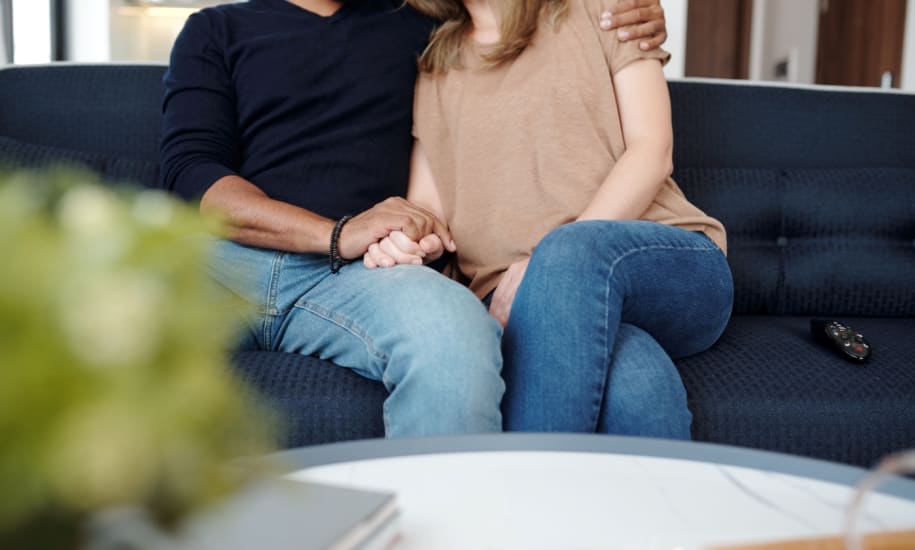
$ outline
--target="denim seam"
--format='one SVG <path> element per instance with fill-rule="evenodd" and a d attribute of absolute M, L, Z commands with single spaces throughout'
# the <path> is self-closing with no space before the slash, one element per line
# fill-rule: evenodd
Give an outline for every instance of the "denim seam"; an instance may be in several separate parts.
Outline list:
<path fill-rule="evenodd" d="M 270 280 L 268 288 L 268 293 L 266 307 L 266 314 L 264 317 L 264 324 L 265 342 L 273 342 L 273 327 L 275 319 L 278 314 L 277 305 L 279 290 L 279 281 L 282 267 L 286 254 L 282 252 L 277 252 L 274 256 L 272 263 Z"/>
<path fill-rule="evenodd" d="M 612 277 L 616 267 L 621 261 L 634 254 L 651 250 L 666 250 L 685 251 L 708 252 L 720 252 L 720 249 L 715 246 L 705 247 L 684 247 L 668 245 L 650 245 L 628 251 L 616 258 L 610 267 L 608 278 Z"/>
<path fill-rule="evenodd" d="M 390 424 L 390 418 L 389 407 L 390 399 L 386 398 L 382 405 L 382 417 L 385 434 L 391 433 L 390 432 L 389 428 Z M 386 383 L 385 382 L 385 386 L 388 387 Z"/>
<path fill-rule="evenodd" d="M 665 250 L 680 251 L 711 252 L 716 252 L 721 253 L 721 251 L 717 246 L 701 247 L 684 247 L 668 245 L 649 245 L 627 251 L 616 258 L 611 264 L 608 272 L 607 281 L 607 294 L 605 297 L 605 304 L 609 305 L 609 295 L 610 281 L 614 275 L 615 270 L 620 262 L 635 254 L 647 251 Z M 610 330 L 608 325 L 607 330 Z"/>
<path fill-rule="evenodd" d="M 295 307 L 308 311 L 313 314 L 334 324 L 359 339 L 366 347 L 371 355 L 385 362 L 388 362 L 388 356 L 382 351 L 377 349 L 372 340 L 364 330 L 360 328 L 357 324 L 341 315 L 330 310 L 315 303 L 306 301 L 297 303 Z"/>
<path fill-rule="evenodd" d="M 605 285 L 605 297 L 604 302 L 605 306 L 605 310 L 603 334 L 603 342 L 605 350 L 604 356 L 606 359 L 606 369 L 603 379 L 603 387 L 600 388 L 600 393 L 597 398 L 598 400 L 597 412 L 593 423 L 594 431 L 596 431 L 600 424 L 601 408 L 601 402 L 604 398 L 604 395 L 607 390 L 612 362 L 611 351 L 608 341 L 610 304 L 609 303 L 611 286 L 610 281 L 613 270 L 613 266 L 611 266 L 611 274 L 607 277 Z M 602 405 L 607 408 L 607 402 Z"/>

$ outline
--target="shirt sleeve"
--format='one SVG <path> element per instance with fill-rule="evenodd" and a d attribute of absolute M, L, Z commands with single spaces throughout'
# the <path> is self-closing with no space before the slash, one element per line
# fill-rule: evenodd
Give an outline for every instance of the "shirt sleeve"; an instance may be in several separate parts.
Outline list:
<path fill-rule="evenodd" d="M 163 123 L 160 150 L 161 167 L 160 178 L 163 187 L 188 200 L 196 200 L 220 178 L 236 174 L 240 161 L 240 139 L 237 125 L 235 96 L 221 48 L 217 47 L 213 38 L 212 26 L 204 11 L 190 17 L 176 40 L 171 55 L 169 67 L 164 77 Z"/>
<path fill-rule="evenodd" d="M 611 32 L 603 31 L 598 28 L 603 49 L 610 72 L 614 75 L 634 61 L 645 59 L 655 59 L 666 65 L 670 58 L 670 53 L 660 48 L 647 51 L 641 50 L 639 46 L 640 40 L 622 42 L 618 39 L 616 31 Z M 603 0 L 593 3 L 597 8 L 590 11 L 596 12 L 593 16 L 597 18 L 602 8 L 611 10 L 620 0 Z"/>

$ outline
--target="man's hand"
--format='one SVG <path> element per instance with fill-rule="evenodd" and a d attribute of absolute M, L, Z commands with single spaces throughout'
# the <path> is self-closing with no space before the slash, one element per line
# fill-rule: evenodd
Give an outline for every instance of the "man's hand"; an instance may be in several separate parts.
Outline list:
<path fill-rule="evenodd" d="M 402 198 L 392 197 L 359 214 L 345 224 L 338 238 L 338 249 L 341 259 L 353 259 L 365 254 L 370 246 L 386 238 L 393 232 L 402 232 L 405 237 L 414 242 L 418 242 L 430 235 L 435 235 L 448 251 L 456 250 L 450 233 L 446 226 L 432 213 L 409 202 Z"/>
<path fill-rule="evenodd" d="M 643 50 L 649 50 L 657 48 L 666 41 L 667 37 L 664 9 L 660 6 L 660 0 L 622 0 L 612 9 L 602 13 L 600 24 L 602 29 L 609 30 L 619 29 L 618 36 L 621 41 L 640 40 L 639 47 Z"/>
<path fill-rule="evenodd" d="M 445 248 L 439 236 L 433 233 L 422 238 L 418 243 L 410 239 L 402 231 L 394 231 L 377 243 L 371 244 L 363 258 L 364 265 L 371 270 L 377 267 L 392 267 L 399 264 L 407 264 L 420 265 L 436 260 L 441 257 Z"/>
<path fill-rule="evenodd" d="M 524 277 L 530 259 L 526 258 L 510 265 L 503 276 L 499 284 L 495 290 L 490 305 L 489 312 L 500 324 L 504 328 L 508 322 L 513 302 L 517 291 Z"/>

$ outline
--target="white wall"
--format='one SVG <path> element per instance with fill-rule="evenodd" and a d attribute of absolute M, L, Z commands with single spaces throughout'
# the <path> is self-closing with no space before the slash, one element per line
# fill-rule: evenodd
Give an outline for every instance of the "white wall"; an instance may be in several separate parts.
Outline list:
<path fill-rule="evenodd" d="M 907 4 L 907 19 L 905 29 L 905 37 L 903 58 L 902 79 L 902 88 L 911 91 L 915 91 L 915 0 L 909 0 Z"/>
<path fill-rule="evenodd" d="M 67 0 L 68 30 L 68 50 L 71 61 L 92 62 L 111 60 L 167 61 L 172 45 L 186 18 L 194 10 L 177 8 L 142 8 L 124 5 L 123 0 Z M 668 26 L 668 39 L 664 46 L 672 55 L 671 62 L 664 68 L 667 78 L 678 78 L 684 76 L 685 64 L 688 0 L 662 0 Z M 192 2 L 197 6 L 219 3 L 220 0 Z"/>
<path fill-rule="evenodd" d="M 103 62 L 110 59 L 110 45 L 109 0 L 68 0 L 65 9 L 67 24 L 67 52 L 69 60 L 81 62 Z"/>
<path fill-rule="evenodd" d="M 122 0 L 110 0 L 110 55 L 112 60 L 119 61 L 133 60 L 167 62 L 173 45 L 188 16 L 197 10 L 193 8 L 123 6 Z"/>
<path fill-rule="evenodd" d="M 187 13 L 161 11 L 154 17 L 139 17 L 136 8 L 122 8 L 122 0 L 67 0 L 68 34 L 68 51 L 72 61 L 95 62 L 111 60 L 134 60 L 167 61 L 171 46 L 182 25 Z M 774 64 L 793 53 L 790 81 L 812 83 L 815 78 L 816 46 L 818 19 L 818 0 L 756 0 L 754 4 L 753 25 L 751 37 L 750 79 L 774 80 Z M 667 19 L 668 39 L 664 46 L 672 55 L 671 62 L 664 68 L 667 78 L 684 77 L 686 46 L 688 0 L 662 0 Z M 905 47 L 904 51 L 902 80 L 904 89 L 915 91 L 915 0 L 908 0 Z M 0 64 L 3 58 L 0 50 Z"/>
<path fill-rule="evenodd" d="M 754 5 L 751 39 L 750 78 L 754 80 L 778 80 L 803 83 L 811 83 L 815 81 L 818 24 L 819 20 L 819 0 L 757 0 Z M 788 73 L 786 77 L 776 77 L 775 66 L 783 60 L 788 60 Z"/>
<path fill-rule="evenodd" d="M 67 0 L 68 55 L 70 60 L 80 62 L 127 61 L 153 61 L 166 62 L 175 39 L 188 16 L 201 6 L 215 4 L 230 0 L 195 0 L 184 4 L 193 4 L 195 8 L 171 7 L 141 7 L 129 5 L 123 0 Z"/>
<path fill-rule="evenodd" d="M 668 33 L 668 41 L 662 46 L 672 54 L 670 62 L 665 67 L 664 71 L 667 78 L 682 78 L 685 73 L 685 63 L 687 27 L 687 16 L 688 0 L 661 0 L 664 8 Z"/>

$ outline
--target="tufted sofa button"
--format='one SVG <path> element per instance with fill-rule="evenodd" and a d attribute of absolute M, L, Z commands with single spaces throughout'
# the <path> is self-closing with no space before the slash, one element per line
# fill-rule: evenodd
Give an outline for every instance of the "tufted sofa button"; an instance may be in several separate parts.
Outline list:
<path fill-rule="evenodd" d="M 783 236 L 779 236 L 776 240 L 776 245 L 781 248 L 785 248 L 788 244 L 788 240 L 787 237 Z"/>

